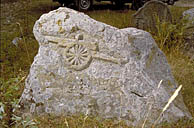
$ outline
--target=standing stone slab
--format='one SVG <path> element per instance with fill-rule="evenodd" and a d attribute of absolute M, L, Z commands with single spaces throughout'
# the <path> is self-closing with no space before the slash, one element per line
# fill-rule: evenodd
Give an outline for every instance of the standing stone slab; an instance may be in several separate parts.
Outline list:
<path fill-rule="evenodd" d="M 132 22 L 136 28 L 142 29 L 145 30 L 150 30 L 155 31 L 157 30 L 156 25 L 157 21 L 156 23 L 157 17 L 160 21 L 161 22 L 170 22 L 172 21 L 172 17 L 169 9 L 166 4 L 160 1 L 154 0 L 148 2 L 134 14 L 132 18 Z"/>
<path fill-rule="evenodd" d="M 42 15 L 35 25 L 33 31 L 36 38 L 40 45 L 38 54 L 37 54 L 31 67 L 29 76 L 28 76 L 23 94 L 21 98 L 21 103 L 26 110 L 36 114 L 48 113 L 68 115 L 87 112 L 91 115 L 98 116 L 104 118 L 113 118 L 125 120 L 129 126 L 136 126 L 141 125 L 148 111 L 149 106 L 153 103 L 153 107 L 150 114 L 146 125 L 148 126 L 154 122 L 172 94 L 177 87 L 164 54 L 159 49 L 150 34 L 144 31 L 132 28 L 119 29 L 92 19 L 88 16 L 82 13 L 66 8 L 61 8 Z M 183 117 L 191 117 L 184 104 L 181 95 L 170 105 L 170 107 L 164 115 L 161 121 L 175 121 Z M 161 86 L 158 90 L 157 86 L 161 78 L 163 82 Z"/>
<path fill-rule="evenodd" d="M 185 50 L 187 55 L 193 60 L 194 60 L 194 8 L 192 8 L 183 12 L 183 17 L 187 18 L 188 19 L 187 28 L 185 30 L 183 36 L 184 34 L 184 38 L 186 42 L 185 45 Z"/>

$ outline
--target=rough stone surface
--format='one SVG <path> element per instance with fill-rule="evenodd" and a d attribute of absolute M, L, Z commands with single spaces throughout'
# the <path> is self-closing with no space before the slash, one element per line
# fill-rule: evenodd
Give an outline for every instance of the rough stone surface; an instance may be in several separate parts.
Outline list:
<path fill-rule="evenodd" d="M 172 21 L 172 17 L 169 9 L 167 5 L 161 1 L 153 0 L 144 4 L 144 6 L 137 11 L 133 16 L 132 19 L 132 23 L 133 23 L 135 27 L 140 29 L 147 30 L 155 31 L 157 30 L 156 25 L 157 17 L 160 21 L 161 22 L 170 22 Z"/>
<path fill-rule="evenodd" d="M 38 114 L 50 113 L 68 115 L 80 113 L 86 113 L 104 118 L 113 118 L 125 120 L 129 126 L 141 126 L 151 104 L 153 104 L 148 120 L 146 124 L 148 126 L 154 122 L 172 94 L 177 87 L 166 59 L 162 52 L 157 46 L 154 40 L 149 33 L 135 28 L 131 28 L 119 29 L 92 19 L 88 16 L 82 13 L 66 8 L 61 8 L 42 15 L 35 25 L 33 31 L 36 38 L 40 45 L 38 54 L 37 54 L 31 67 L 29 75 L 26 81 L 25 89 L 21 98 L 21 103 L 28 112 Z M 170 106 L 160 121 L 175 121 L 183 117 L 191 117 L 183 102 L 181 94 Z M 161 87 L 157 90 L 157 86 L 161 79 L 163 81 Z"/>
<path fill-rule="evenodd" d="M 183 12 L 183 16 L 187 16 L 188 14 L 188 19 L 191 20 L 192 24 L 194 24 L 194 8 L 192 8 Z"/>
<path fill-rule="evenodd" d="M 185 47 L 186 54 L 193 60 L 194 60 L 194 8 L 192 8 L 183 12 L 183 16 L 185 16 L 188 20 L 189 21 L 187 26 L 189 26 L 185 29 L 184 34 L 184 39 L 186 40 Z"/>

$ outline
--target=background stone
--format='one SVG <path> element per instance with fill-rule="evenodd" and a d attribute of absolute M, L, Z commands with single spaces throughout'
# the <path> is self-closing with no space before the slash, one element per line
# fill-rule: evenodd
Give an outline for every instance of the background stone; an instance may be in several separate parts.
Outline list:
<path fill-rule="evenodd" d="M 136 28 L 142 29 L 144 30 L 148 30 L 155 31 L 157 30 L 156 25 L 157 21 L 157 17 L 159 19 L 160 23 L 163 22 L 170 22 L 172 21 L 172 17 L 169 9 L 167 5 L 164 3 L 160 1 L 154 0 L 150 1 L 148 1 L 148 2 L 144 4 L 144 6 L 137 11 L 133 16 L 132 18 L 132 22 Z"/>
<path fill-rule="evenodd" d="M 186 53 L 184 54 L 187 54 L 193 61 L 194 59 L 194 8 L 192 8 L 183 12 L 183 17 L 186 17 L 188 19 L 188 23 L 186 24 L 188 24 L 186 29 L 185 30 L 183 36 L 184 34 L 184 38 L 186 42 L 185 45 L 185 49 Z"/>

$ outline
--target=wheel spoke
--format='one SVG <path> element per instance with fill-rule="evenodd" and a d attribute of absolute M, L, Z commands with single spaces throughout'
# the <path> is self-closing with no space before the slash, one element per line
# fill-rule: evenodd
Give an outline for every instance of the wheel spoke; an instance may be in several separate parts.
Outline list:
<path fill-rule="evenodd" d="M 82 52 L 85 48 L 81 45 L 79 48 L 79 53 L 83 53 Z"/>
<path fill-rule="evenodd" d="M 87 50 L 86 48 L 82 48 L 81 52 L 79 53 L 83 53 L 82 54 L 88 51 Z"/>
<path fill-rule="evenodd" d="M 84 56 L 80 57 L 80 59 L 84 60 L 82 61 L 87 61 L 88 58 L 86 57 L 82 57 Z"/>
<path fill-rule="evenodd" d="M 81 65 L 82 63 L 81 58 L 78 58 L 78 64 Z"/>
<path fill-rule="evenodd" d="M 67 59 L 76 58 L 73 56 L 66 56 Z"/>
<path fill-rule="evenodd" d="M 75 55 L 75 54 L 68 52 L 70 53 L 66 53 L 67 58 L 68 57 L 72 57 L 70 56 L 74 57 Z"/>
<path fill-rule="evenodd" d="M 73 65 L 75 65 L 75 63 L 76 59 L 74 58 L 69 62 Z"/>
<path fill-rule="evenodd" d="M 88 55 L 88 53 L 83 54 L 80 56 L 84 57 L 87 57 Z"/>
<path fill-rule="evenodd" d="M 76 44 L 75 47 L 75 53 L 78 53 L 79 47 L 80 46 Z"/>

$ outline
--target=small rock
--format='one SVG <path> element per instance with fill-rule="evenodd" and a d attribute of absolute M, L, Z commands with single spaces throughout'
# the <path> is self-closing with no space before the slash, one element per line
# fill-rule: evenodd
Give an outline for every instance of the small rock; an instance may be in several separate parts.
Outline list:
<path fill-rule="evenodd" d="M 183 16 L 187 16 L 187 18 L 192 22 L 190 23 L 194 25 L 194 8 L 192 8 L 183 12 Z"/>
<path fill-rule="evenodd" d="M 15 37 L 12 41 L 12 45 L 13 44 L 16 46 L 18 46 L 18 43 L 23 39 L 19 37 Z"/>

